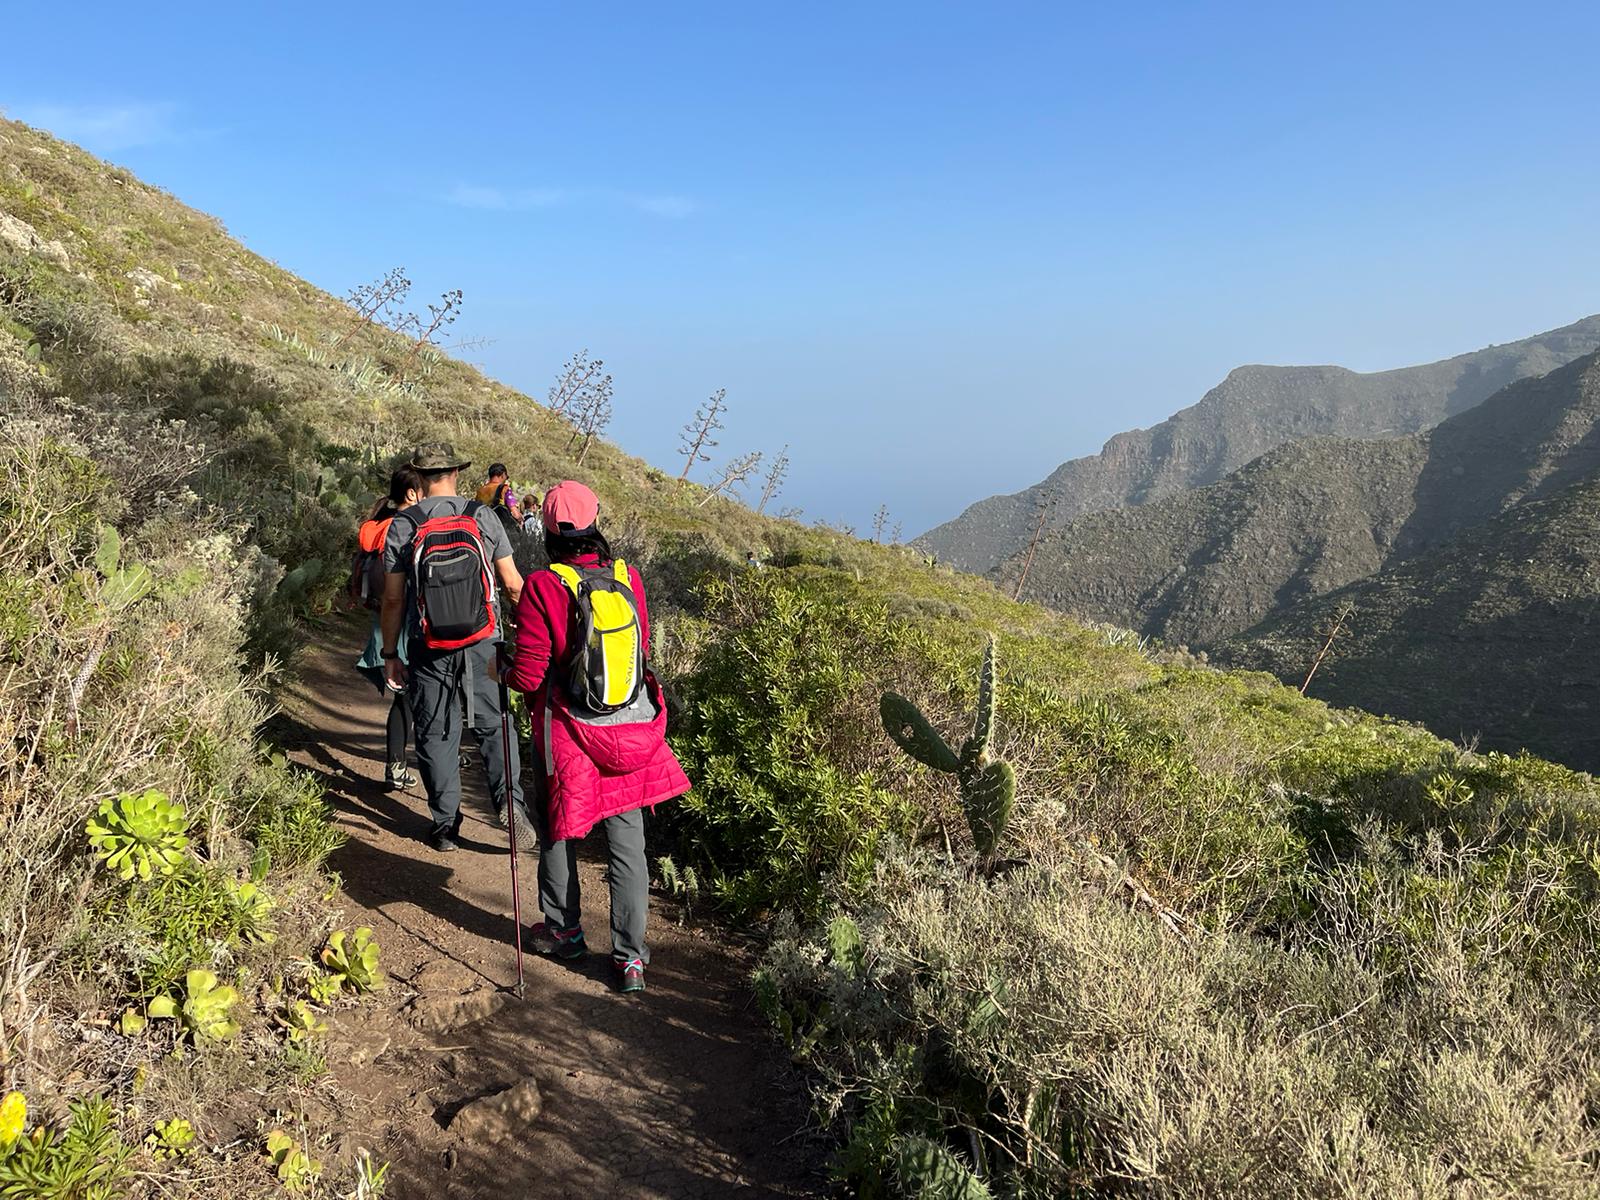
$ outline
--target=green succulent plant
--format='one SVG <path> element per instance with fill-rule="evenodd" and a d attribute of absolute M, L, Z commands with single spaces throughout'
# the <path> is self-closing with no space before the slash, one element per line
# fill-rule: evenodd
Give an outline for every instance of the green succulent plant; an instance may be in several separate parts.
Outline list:
<path fill-rule="evenodd" d="M 978 702 L 972 734 L 956 752 L 914 704 L 896 693 L 884 693 L 879 712 L 886 732 L 908 755 L 935 770 L 956 775 L 962 805 L 978 851 L 985 856 L 992 855 L 1005 831 L 1015 799 L 1016 776 L 1011 762 L 991 757 L 988 747 L 994 730 L 996 639 L 991 635 L 980 674 Z"/>
<path fill-rule="evenodd" d="M 188 818 L 183 806 L 170 800 L 164 793 L 151 789 L 140 793 L 123 793 L 115 799 L 102 801 L 95 816 L 86 823 L 86 832 L 99 857 L 124 880 L 131 880 L 135 875 L 146 881 L 156 874 L 171 875 L 185 859 Z"/>
<path fill-rule="evenodd" d="M 343 930 L 332 933 L 321 955 L 321 961 L 328 972 L 339 978 L 342 987 L 347 987 L 353 992 L 362 993 L 384 987 L 385 979 L 379 967 L 379 946 L 369 927 L 358 927 L 348 940 Z"/>
<path fill-rule="evenodd" d="M 273 1130 L 266 1136 L 266 1153 L 286 1191 L 295 1194 L 306 1192 L 314 1186 L 322 1171 L 322 1164 L 308 1155 L 289 1134 L 281 1130 Z"/>
<path fill-rule="evenodd" d="M 239 1026 L 232 1018 L 232 1011 L 239 998 L 238 990 L 230 985 L 221 984 L 214 973 L 204 968 L 193 968 L 187 972 L 182 1002 L 172 995 L 158 996 L 148 1004 L 147 1013 L 150 1018 L 178 1020 L 183 1032 L 199 1040 L 215 1041 L 226 1039 L 238 1031 Z"/>
<path fill-rule="evenodd" d="M 327 1032 L 326 1023 L 321 1020 L 311 1005 L 304 1000 L 296 1000 L 274 1018 L 276 1023 L 285 1030 L 289 1043 L 301 1045 Z"/>
<path fill-rule="evenodd" d="M 338 975 L 323 971 L 317 971 L 308 978 L 307 988 L 310 999 L 315 1004 L 325 1006 L 333 1003 L 339 997 L 342 987 L 342 978 Z"/>
<path fill-rule="evenodd" d="M 144 1139 L 144 1145 L 155 1159 L 162 1160 L 178 1158 L 190 1153 L 197 1134 L 190 1122 L 182 1117 L 155 1121 L 154 1131 Z"/>

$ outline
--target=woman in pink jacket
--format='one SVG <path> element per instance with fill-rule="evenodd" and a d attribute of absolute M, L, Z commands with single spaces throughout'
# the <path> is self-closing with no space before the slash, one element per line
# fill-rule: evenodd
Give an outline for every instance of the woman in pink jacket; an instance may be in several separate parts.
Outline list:
<path fill-rule="evenodd" d="M 553 567 L 562 563 L 580 573 L 613 569 L 614 559 L 598 526 L 599 504 L 593 492 L 580 483 L 565 481 L 548 490 L 542 508 L 545 544 L 552 567 L 528 575 L 518 608 L 514 658 L 506 683 L 529 696 L 536 755 L 533 815 L 540 843 L 539 894 L 544 920 L 532 930 L 535 950 L 571 960 L 588 952 L 581 920 L 575 843 L 598 824 L 604 826 L 608 843 L 612 954 L 621 992 L 642 992 L 649 953 L 645 941 L 649 884 L 642 811 L 689 790 L 689 781 L 665 741 L 666 709 L 659 684 L 647 669 L 636 699 L 620 711 L 600 716 L 573 699 L 564 681 L 575 653 L 573 589 Z M 640 646 L 649 647 L 649 620 L 642 580 L 630 564 L 626 573 L 638 613 Z"/>

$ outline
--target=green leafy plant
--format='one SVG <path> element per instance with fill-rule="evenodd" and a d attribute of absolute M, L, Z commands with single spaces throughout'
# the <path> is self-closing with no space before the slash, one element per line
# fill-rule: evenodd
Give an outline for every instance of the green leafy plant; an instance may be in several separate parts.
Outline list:
<path fill-rule="evenodd" d="M 993 734 L 996 693 L 995 669 L 996 639 L 991 635 L 980 672 L 978 702 L 972 733 L 957 753 L 912 702 L 893 692 L 883 694 L 879 712 L 886 732 L 907 754 L 932 769 L 957 776 L 961 802 L 978 851 L 986 857 L 993 854 L 1006 829 L 1015 798 L 1016 776 L 1011 762 L 991 757 L 988 747 Z"/>
<path fill-rule="evenodd" d="M 44 1125 L 7 1143 L 0 1139 L 0 1196 L 22 1200 L 110 1200 L 122 1194 L 130 1151 L 117 1134 L 114 1109 L 103 1097 L 72 1101 L 64 1130 Z M 0 1104 L 0 1133 L 8 1126 Z"/>
<path fill-rule="evenodd" d="M 140 793 L 123 793 L 115 799 L 102 801 L 95 816 L 87 822 L 86 831 L 100 858 L 124 880 L 138 878 L 149 881 L 153 874 L 170 875 L 184 861 L 187 839 L 188 818 L 183 806 L 172 801 L 162 792 L 151 789 Z"/>
<path fill-rule="evenodd" d="M 280 1129 L 271 1131 L 266 1138 L 266 1154 L 285 1190 L 293 1194 L 300 1194 L 308 1191 L 314 1186 L 322 1171 L 322 1163 L 310 1157 L 288 1133 Z"/>
<path fill-rule="evenodd" d="M 238 923 L 243 936 L 252 941 L 269 944 L 276 936 L 272 923 L 272 915 L 277 903 L 256 881 L 246 881 L 241 883 L 230 883 L 229 890 L 238 914 Z"/>
<path fill-rule="evenodd" d="M 178 1021 L 184 1033 L 192 1036 L 198 1041 L 214 1041 L 226 1039 L 238 1031 L 239 1026 L 232 1018 L 233 1009 L 239 998 L 239 992 L 232 986 L 221 984 L 214 973 L 204 968 L 193 968 L 187 972 L 182 1002 L 171 995 L 158 996 L 150 1002 L 147 1011 L 149 1017 L 157 1019 L 173 1019 Z"/>
<path fill-rule="evenodd" d="M 332 932 L 321 955 L 321 961 L 330 973 L 339 979 L 341 985 L 358 994 L 384 987 L 385 979 L 379 967 L 379 946 L 369 927 L 358 927 L 348 939 L 343 930 Z"/>
<path fill-rule="evenodd" d="M 95 565 L 104 579 L 100 593 L 102 602 L 113 612 L 120 612 L 141 600 L 153 590 L 154 580 L 149 568 L 139 562 L 120 566 L 121 540 L 116 528 L 108 525 L 101 525 L 95 555 Z"/>
<path fill-rule="evenodd" d="M 154 1131 L 145 1138 L 144 1144 L 151 1156 L 158 1160 L 166 1160 L 180 1158 L 191 1152 L 197 1134 L 190 1122 L 182 1117 L 155 1121 Z"/>

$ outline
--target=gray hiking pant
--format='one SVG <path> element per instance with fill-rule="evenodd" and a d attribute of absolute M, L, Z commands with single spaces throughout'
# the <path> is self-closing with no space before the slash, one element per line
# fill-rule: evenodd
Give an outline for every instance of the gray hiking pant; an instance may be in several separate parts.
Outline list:
<path fill-rule="evenodd" d="M 608 843 L 608 878 L 610 894 L 610 920 L 613 958 L 620 963 L 636 958 L 648 965 L 650 953 L 645 942 L 649 885 L 643 809 L 607 818 L 601 823 Z M 534 806 L 540 847 L 538 874 L 540 904 L 547 924 L 553 930 L 565 932 L 581 926 L 580 888 L 575 839 L 551 841 L 547 805 L 540 799 Z"/>
<path fill-rule="evenodd" d="M 483 758 L 491 799 L 497 813 L 504 807 L 507 785 L 505 755 L 510 752 L 510 788 L 515 803 L 522 804 L 520 754 L 514 730 L 508 748 L 503 739 L 499 685 L 489 676 L 496 644 L 487 641 L 455 651 L 433 654 L 419 648 L 413 640 L 408 685 L 414 723 L 414 739 L 421 777 L 428 798 L 431 821 L 430 836 L 454 835 L 461 825 L 460 745 L 463 726 L 471 730 Z"/>

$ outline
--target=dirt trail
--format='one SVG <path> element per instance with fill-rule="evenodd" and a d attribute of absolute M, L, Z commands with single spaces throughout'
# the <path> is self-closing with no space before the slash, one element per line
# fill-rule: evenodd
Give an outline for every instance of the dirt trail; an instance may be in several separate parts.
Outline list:
<path fill-rule="evenodd" d="M 492 820 L 474 747 L 464 776 L 466 817 L 458 853 L 437 855 L 419 841 L 428 821 L 421 793 L 390 793 L 381 787 L 384 701 L 352 668 L 365 628 L 329 621 L 305 656 L 276 733 L 295 760 L 320 774 L 349 841 L 330 864 L 343 876 L 343 927 L 373 927 L 392 986 L 333 1024 L 329 1060 L 336 1086 L 327 1118 L 351 1130 L 350 1139 L 393 1161 L 391 1197 L 688 1197 L 816 1195 L 823 1187 L 818 1147 L 806 1131 L 807 1102 L 748 998 L 749 953 L 709 927 L 681 925 L 675 904 L 652 895 L 650 990 L 640 998 L 611 992 L 601 833 L 581 863 L 585 921 L 595 953 L 575 966 L 528 955 L 526 1000 L 515 999 L 508 855 L 504 833 Z M 522 858 L 524 923 L 537 921 L 534 854 Z M 496 1112 L 511 1095 L 485 1101 L 530 1078 L 517 1113 Z"/>

